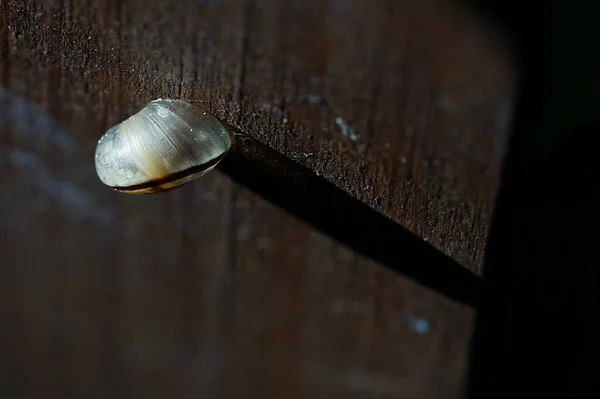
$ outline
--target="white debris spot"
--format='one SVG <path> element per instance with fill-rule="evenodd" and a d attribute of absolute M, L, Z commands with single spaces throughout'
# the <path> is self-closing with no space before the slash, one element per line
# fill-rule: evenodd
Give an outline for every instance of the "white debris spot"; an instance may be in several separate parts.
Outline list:
<path fill-rule="evenodd" d="M 407 158 L 405 157 L 403 157 L 399 160 L 401 160 L 402 164 L 406 164 L 407 162 Z"/>
<path fill-rule="evenodd" d="M 430 332 L 431 328 L 429 321 L 427 319 L 419 317 L 411 317 L 409 320 L 409 325 L 411 329 L 412 330 L 417 333 L 421 335 L 422 335 L 426 334 Z"/>
<path fill-rule="evenodd" d="M 283 121 L 283 123 L 287 123 L 288 121 L 283 115 L 283 111 L 279 108 L 269 103 L 262 103 L 258 109 L 262 112 L 271 112 L 271 113 L 276 121 Z"/>
<path fill-rule="evenodd" d="M 305 152 L 297 154 L 296 154 L 292 157 L 297 158 L 305 158 L 312 157 L 314 154 L 314 152 Z"/>
<path fill-rule="evenodd" d="M 168 111 L 163 107 L 158 107 L 157 111 L 159 116 L 163 118 L 165 118 L 169 116 L 169 111 Z"/>
<path fill-rule="evenodd" d="M 353 141 L 357 141 L 359 139 L 359 135 L 352 129 L 339 117 L 337 117 L 335 121 L 338 126 L 340 127 L 342 134 L 346 137 L 347 137 Z"/>

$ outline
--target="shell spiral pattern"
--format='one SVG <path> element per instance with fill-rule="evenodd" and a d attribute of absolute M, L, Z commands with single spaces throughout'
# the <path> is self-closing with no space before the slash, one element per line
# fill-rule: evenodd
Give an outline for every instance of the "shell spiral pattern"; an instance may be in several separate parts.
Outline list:
<path fill-rule="evenodd" d="M 149 103 L 140 111 L 126 120 L 110 128 L 98 141 L 95 154 L 95 165 L 98 176 L 104 184 L 116 190 L 129 193 L 150 193 L 175 188 L 205 174 L 215 167 L 231 148 L 231 139 L 227 130 L 217 118 L 181 100 L 157 99 Z"/>

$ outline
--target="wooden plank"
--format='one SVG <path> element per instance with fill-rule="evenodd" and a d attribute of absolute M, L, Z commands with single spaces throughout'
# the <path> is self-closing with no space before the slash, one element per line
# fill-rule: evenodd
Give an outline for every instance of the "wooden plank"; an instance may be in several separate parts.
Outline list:
<path fill-rule="evenodd" d="M 228 0 L 192 2 L 104 1 L 5 1 L 0 2 L 0 74 L 4 86 L 0 90 L 0 213 L 2 266 L 0 270 L 0 390 L 8 397 L 42 397 L 49 393 L 66 397 L 161 397 L 193 394 L 205 397 L 257 396 L 262 397 L 460 397 L 474 310 L 390 272 L 272 205 L 218 172 L 179 190 L 152 197 L 128 197 L 107 190 L 97 179 L 92 164 L 95 142 L 102 132 L 158 96 L 207 101 L 199 104 L 238 129 L 302 165 L 416 233 L 475 272 L 480 264 L 507 120 L 510 116 L 514 72 L 507 52 L 476 19 L 451 2 L 367 1 L 321 3 Z"/>
<path fill-rule="evenodd" d="M 234 139 L 229 153 L 217 167 L 238 182 L 256 192 L 260 193 L 261 197 L 295 215 L 340 243 L 394 271 L 456 301 L 472 306 L 478 306 L 483 284 L 481 278 L 436 249 L 422 239 L 325 180 L 315 173 L 226 124 Z"/>
<path fill-rule="evenodd" d="M 37 100 L 47 98 L 46 91 L 56 92 L 73 107 L 70 128 L 87 119 L 82 107 L 95 107 L 95 118 L 106 118 L 103 128 L 138 110 L 146 101 L 156 97 L 174 97 L 207 101 L 206 108 L 241 130 L 322 175 L 331 182 L 405 226 L 474 271 L 479 272 L 504 138 L 512 107 L 514 75 L 509 52 L 482 22 L 452 2 L 370 1 L 315 3 L 269 1 L 173 2 L 94 2 L 84 0 L 69 2 L 4 2 L 11 25 L 8 35 L 12 69 L 10 81 L 13 93 Z M 87 130 L 89 141 L 102 132 Z"/>
<path fill-rule="evenodd" d="M 0 275 L 0 355 L 0 387 L 4 397 L 41 397 L 49 394 L 64 397 L 163 397 L 167 396 L 252 397 L 454 397 L 461 391 L 473 318 L 473 310 L 402 278 L 342 246 L 216 172 L 189 186 L 153 197 L 128 196 L 108 190 L 97 182 L 92 168 L 80 167 L 89 157 L 88 138 L 62 128 L 39 107 L 3 92 L 2 179 L 0 198 L 3 266 Z M 86 126 L 96 130 L 102 124 L 93 120 Z"/>

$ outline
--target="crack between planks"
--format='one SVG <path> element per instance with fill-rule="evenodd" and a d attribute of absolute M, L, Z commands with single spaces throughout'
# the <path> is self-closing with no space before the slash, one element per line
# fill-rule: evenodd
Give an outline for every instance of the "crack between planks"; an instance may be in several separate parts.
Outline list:
<path fill-rule="evenodd" d="M 474 307 L 478 306 L 482 282 L 481 278 L 398 223 L 367 205 L 314 172 L 223 121 L 234 138 L 229 153 L 216 168 L 241 185 L 253 191 L 263 198 L 360 254 L 372 259 L 396 273 L 413 280 L 451 299 Z M 229 228 L 231 252 L 235 252 L 235 214 L 232 213 Z M 231 269 L 238 259 L 230 252 L 228 261 Z M 232 205 L 237 197 L 237 192 L 232 191 Z"/>

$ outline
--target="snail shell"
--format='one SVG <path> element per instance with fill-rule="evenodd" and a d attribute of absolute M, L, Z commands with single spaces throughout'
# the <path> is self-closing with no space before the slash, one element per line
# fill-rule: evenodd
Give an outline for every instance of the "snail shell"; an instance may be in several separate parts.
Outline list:
<path fill-rule="evenodd" d="M 157 99 L 149 103 L 140 111 L 123 122 L 111 127 L 98 141 L 95 154 L 95 167 L 100 180 L 106 185 L 116 190 L 128 193 L 152 193 L 177 187 L 205 174 L 215 167 L 230 149 L 231 139 L 226 129 L 217 118 L 183 101 L 168 99 Z"/>

